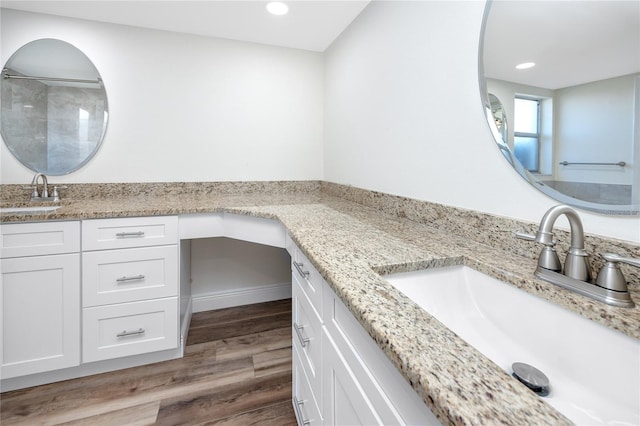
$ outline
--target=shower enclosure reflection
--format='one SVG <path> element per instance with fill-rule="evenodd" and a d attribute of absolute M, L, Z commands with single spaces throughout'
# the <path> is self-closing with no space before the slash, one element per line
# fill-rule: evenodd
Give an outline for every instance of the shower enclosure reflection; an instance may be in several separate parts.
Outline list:
<path fill-rule="evenodd" d="M 13 55 L 2 70 L 1 87 L 2 136 L 11 153 L 24 165 L 33 171 L 54 175 L 64 175 L 80 168 L 96 153 L 103 139 L 108 119 L 107 99 L 104 86 L 97 70 L 84 54 L 68 43 L 51 39 L 44 39 L 32 42 L 24 46 Z"/>

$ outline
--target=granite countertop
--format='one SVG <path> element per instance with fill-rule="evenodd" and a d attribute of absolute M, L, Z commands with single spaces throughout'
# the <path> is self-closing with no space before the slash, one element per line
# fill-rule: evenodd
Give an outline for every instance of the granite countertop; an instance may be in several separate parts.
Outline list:
<path fill-rule="evenodd" d="M 0 222 L 86 219 L 95 218 L 227 212 L 277 219 L 284 225 L 292 238 L 419 395 L 444 424 L 571 424 L 566 418 L 386 282 L 381 274 L 451 265 L 466 265 L 537 295 L 636 339 L 640 339 L 640 308 L 625 309 L 606 306 L 534 278 L 535 260 L 521 256 L 422 224 L 380 212 L 371 208 L 320 192 L 290 193 L 199 194 L 180 194 L 169 197 L 154 197 L 149 195 L 82 200 L 65 199 L 58 210 L 47 214 L 23 215 L 3 214 Z M 634 285 L 631 298 L 640 303 L 640 296 Z"/>

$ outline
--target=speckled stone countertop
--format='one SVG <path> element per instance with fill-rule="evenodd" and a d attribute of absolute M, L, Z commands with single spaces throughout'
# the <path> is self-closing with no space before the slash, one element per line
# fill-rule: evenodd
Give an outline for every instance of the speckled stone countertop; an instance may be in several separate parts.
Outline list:
<path fill-rule="evenodd" d="M 3 223 L 31 221 L 227 212 L 277 219 L 282 223 L 296 243 L 415 390 L 443 423 L 476 425 L 495 424 L 571 424 L 566 418 L 386 282 L 381 274 L 450 265 L 466 265 L 514 285 L 636 339 L 640 339 L 640 307 L 629 309 L 610 307 L 536 279 L 533 275 L 535 259 L 484 244 L 470 238 L 390 214 L 316 190 L 297 191 L 226 193 L 180 193 L 159 197 L 152 194 L 117 195 L 79 200 L 65 199 L 54 213 L 30 215 L 3 214 L 0 219 Z M 631 286 L 632 298 L 640 304 L 640 285 L 634 281 Z"/>

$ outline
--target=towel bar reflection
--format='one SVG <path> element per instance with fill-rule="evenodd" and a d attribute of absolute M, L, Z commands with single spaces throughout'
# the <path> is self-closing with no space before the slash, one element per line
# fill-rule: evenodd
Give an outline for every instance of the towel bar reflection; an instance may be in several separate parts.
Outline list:
<path fill-rule="evenodd" d="M 54 81 L 61 82 L 80 83 L 93 84 L 101 84 L 103 81 L 99 78 L 95 80 L 79 79 L 64 78 L 52 77 L 46 77 L 28 76 L 8 74 L 5 69 L 5 72 L 3 74 L 4 79 L 11 79 L 34 80 Z"/>
<path fill-rule="evenodd" d="M 622 161 L 614 163 L 598 162 L 573 162 L 563 161 L 558 164 L 566 166 L 569 165 L 607 165 L 624 167 L 626 166 L 626 162 Z"/>

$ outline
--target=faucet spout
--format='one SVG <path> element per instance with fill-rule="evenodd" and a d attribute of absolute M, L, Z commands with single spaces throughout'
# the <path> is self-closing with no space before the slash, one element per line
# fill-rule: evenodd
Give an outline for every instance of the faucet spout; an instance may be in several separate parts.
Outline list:
<path fill-rule="evenodd" d="M 591 274 L 588 260 L 588 256 L 584 246 L 584 235 L 583 226 L 580 218 L 575 210 L 565 205 L 557 205 L 548 210 L 542 218 L 535 240 L 548 246 L 553 244 L 553 227 L 557 219 L 564 214 L 567 218 L 570 225 L 571 239 L 571 246 L 565 260 L 564 269 L 564 274 L 572 278 L 588 282 L 591 278 Z"/>
<path fill-rule="evenodd" d="M 580 249 L 584 249 L 584 235 L 583 226 L 580 218 L 575 210 L 565 205 L 557 205 L 548 210 L 542 218 L 536 238 L 536 241 L 544 244 L 551 243 L 553 226 L 560 215 L 564 214 L 568 217 L 571 233 L 571 248 Z"/>

